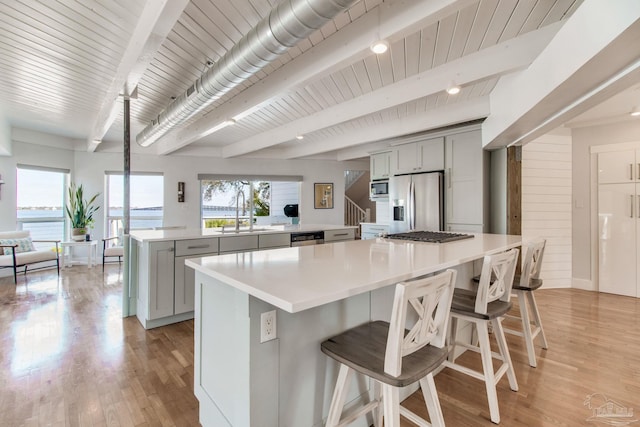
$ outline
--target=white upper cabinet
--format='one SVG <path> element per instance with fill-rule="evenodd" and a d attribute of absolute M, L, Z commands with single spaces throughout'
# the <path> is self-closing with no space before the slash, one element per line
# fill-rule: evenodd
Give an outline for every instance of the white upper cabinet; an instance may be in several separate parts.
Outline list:
<path fill-rule="evenodd" d="M 598 154 L 598 184 L 640 182 L 640 151 L 634 150 L 625 150 L 621 151 L 604 152 Z"/>
<path fill-rule="evenodd" d="M 391 173 L 395 175 L 410 173 L 415 173 L 444 170 L 444 138 L 440 137 L 414 143 L 402 144 L 394 147 L 391 158 L 392 162 Z"/>
<path fill-rule="evenodd" d="M 391 152 L 383 152 L 381 153 L 375 153 L 370 156 L 370 176 L 371 180 L 376 180 L 385 179 L 389 178 L 390 174 L 391 160 Z"/>
<path fill-rule="evenodd" d="M 466 230 L 483 231 L 487 229 L 488 201 L 488 153 L 482 149 L 480 130 L 451 135 L 446 137 L 445 164 L 445 206 L 447 230 L 460 231 Z"/>

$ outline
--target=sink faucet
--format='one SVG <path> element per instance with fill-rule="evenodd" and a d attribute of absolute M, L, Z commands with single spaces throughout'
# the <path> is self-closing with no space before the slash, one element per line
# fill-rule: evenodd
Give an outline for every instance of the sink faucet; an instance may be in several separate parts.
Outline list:
<path fill-rule="evenodd" d="M 242 206 L 244 208 L 246 201 L 245 195 L 243 189 L 239 189 L 237 194 L 236 197 L 236 210 L 235 227 L 235 231 L 238 232 L 240 227 L 239 226 L 239 201 L 241 195 L 243 200 Z"/>

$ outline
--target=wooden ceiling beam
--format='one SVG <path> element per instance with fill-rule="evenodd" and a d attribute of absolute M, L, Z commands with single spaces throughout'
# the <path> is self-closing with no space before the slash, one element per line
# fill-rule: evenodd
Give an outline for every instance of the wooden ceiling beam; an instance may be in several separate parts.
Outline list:
<path fill-rule="evenodd" d="M 388 4 L 384 3 L 378 13 L 371 13 L 364 15 L 332 36 L 315 46 L 239 94 L 192 124 L 168 134 L 154 144 L 158 154 L 170 154 L 212 133 L 227 119 L 243 117 L 266 105 L 273 99 L 312 80 L 325 76 L 350 64 L 357 59 L 361 59 L 370 54 L 368 48 L 373 41 L 384 37 L 390 41 L 398 40 L 451 14 L 478 0 L 399 0 Z"/>
<path fill-rule="evenodd" d="M 87 142 L 88 151 L 94 152 L 102 139 L 114 122 L 119 112 L 120 104 L 117 99 L 121 95 L 130 96 L 136 89 L 139 81 L 153 59 L 156 53 L 180 17 L 189 0 L 148 0 L 131 37 L 113 78 L 107 94 L 104 98 L 99 112 L 94 121 L 92 133 Z"/>
<path fill-rule="evenodd" d="M 264 132 L 223 148 L 223 157 L 235 157 L 292 140 L 299 134 L 307 134 L 415 100 L 444 91 L 455 77 L 456 83 L 463 86 L 522 70 L 531 64 L 558 31 L 561 24 L 557 23 L 474 53 L 418 74 L 332 107 L 291 122 L 277 128 Z M 318 144 L 318 150 L 325 146 Z"/>

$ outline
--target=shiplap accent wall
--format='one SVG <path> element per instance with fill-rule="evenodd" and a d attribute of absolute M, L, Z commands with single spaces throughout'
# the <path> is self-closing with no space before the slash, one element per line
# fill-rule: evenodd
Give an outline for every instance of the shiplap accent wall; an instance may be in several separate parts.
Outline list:
<path fill-rule="evenodd" d="M 522 235 L 525 240 L 540 236 L 547 240 L 541 275 L 544 281 L 544 287 L 553 288 L 571 288 L 572 278 L 572 158 L 570 137 L 547 135 L 524 146 L 522 150 Z"/>

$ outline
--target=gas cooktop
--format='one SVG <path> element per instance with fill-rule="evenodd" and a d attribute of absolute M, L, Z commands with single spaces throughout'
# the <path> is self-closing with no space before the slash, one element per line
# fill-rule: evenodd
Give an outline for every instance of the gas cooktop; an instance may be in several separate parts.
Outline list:
<path fill-rule="evenodd" d="M 475 236 L 469 234 L 435 231 L 413 231 L 411 232 L 389 234 L 385 237 L 392 239 L 406 240 L 413 241 L 433 243 L 442 243 L 465 239 L 472 238 Z"/>

